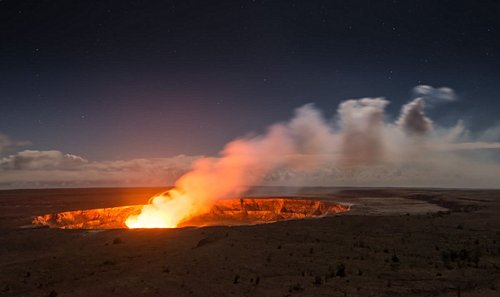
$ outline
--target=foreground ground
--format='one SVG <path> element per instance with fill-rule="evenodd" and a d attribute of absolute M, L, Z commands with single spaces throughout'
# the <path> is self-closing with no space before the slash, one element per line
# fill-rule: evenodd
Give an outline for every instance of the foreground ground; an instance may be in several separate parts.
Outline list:
<path fill-rule="evenodd" d="M 254 196 L 291 193 L 295 196 L 307 196 L 353 204 L 352 212 L 345 214 L 318 219 L 291 221 L 255 226 L 192 228 L 160 230 L 67 230 L 26 228 L 34 215 L 67 210 L 108 207 L 144 203 L 148 197 L 162 189 L 89 189 L 53 190 L 0 191 L 0 296 L 274 296 L 500 296 L 500 191 L 307 188 L 303 189 L 261 188 L 249 193 Z"/>

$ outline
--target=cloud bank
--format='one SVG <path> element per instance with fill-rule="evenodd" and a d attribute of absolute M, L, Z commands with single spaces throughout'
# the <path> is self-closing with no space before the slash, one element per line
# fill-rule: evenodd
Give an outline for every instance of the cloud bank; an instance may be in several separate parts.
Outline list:
<path fill-rule="evenodd" d="M 198 156 L 179 156 L 167 158 L 126 160 L 120 161 L 90 161 L 81 157 L 56 151 L 26 150 L 0 158 L 0 188 L 79 186 L 151 186 L 181 184 L 194 185 L 202 191 L 215 185 L 217 195 L 226 196 L 237 194 L 250 185 L 337 186 L 386 186 L 457 187 L 500 188 L 497 180 L 500 175 L 500 161 L 496 153 L 500 148 L 500 124 L 483 131 L 476 139 L 471 139 L 466 126 L 460 121 L 449 127 L 440 126 L 426 115 L 426 108 L 432 108 L 436 102 L 451 103 L 457 98 L 453 90 L 446 87 L 417 86 L 413 90 L 414 98 L 402 107 L 399 115 L 394 122 L 389 121 L 385 109 L 390 102 L 383 98 L 367 98 L 346 100 L 339 105 L 336 115 L 330 119 L 323 116 L 322 112 L 310 104 L 298 108 L 291 120 L 271 126 L 264 135 L 239 138 L 227 144 L 219 156 L 209 158 Z M 204 178 L 201 183 L 197 178 L 200 174 Z"/>
<path fill-rule="evenodd" d="M 172 185 L 174 181 L 189 169 L 192 162 L 200 157 L 181 155 L 169 158 L 139 159 L 112 161 L 90 161 L 78 156 L 63 153 L 55 150 L 45 151 L 25 150 L 0 159 L 0 188 L 41 188 L 64 187 L 98 187 L 121 186 L 161 186 Z"/>

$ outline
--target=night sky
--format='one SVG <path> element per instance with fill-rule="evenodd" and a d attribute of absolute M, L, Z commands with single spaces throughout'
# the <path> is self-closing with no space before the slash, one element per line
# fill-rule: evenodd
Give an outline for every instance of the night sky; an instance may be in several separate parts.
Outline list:
<path fill-rule="evenodd" d="M 45 150 L 54 149 L 96 160 L 112 160 L 143 157 L 148 158 L 178 155 L 216 154 L 227 141 L 249 132 L 260 132 L 271 123 L 288 119 L 296 107 L 313 101 L 329 117 L 334 115 L 338 104 L 344 99 L 383 96 L 392 102 L 388 110 L 395 118 L 401 106 L 411 98 L 411 89 L 417 85 L 447 86 L 456 90 L 458 102 L 433 108 L 427 112 L 439 123 L 455 122 L 459 117 L 465 120 L 473 133 L 496 123 L 500 109 L 498 100 L 500 72 L 500 3 L 496 1 L 362 1 L 152 1 L 0 1 L 0 132 L 16 139 L 31 141 L 30 149 Z"/>

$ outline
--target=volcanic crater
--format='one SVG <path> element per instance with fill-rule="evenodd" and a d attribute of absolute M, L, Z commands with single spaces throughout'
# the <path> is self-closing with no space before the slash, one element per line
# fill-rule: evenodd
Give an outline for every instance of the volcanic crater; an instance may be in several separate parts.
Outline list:
<path fill-rule="evenodd" d="M 226 225 L 243 225 L 269 223 L 288 220 L 315 218 L 333 214 L 345 212 L 351 210 L 349 205 L 329 201 L 301 198 L 274 198 L 243 198 L 218 200 L 209 211 L 192 217 L 179 223 L 178 227 Z M 67 229 L 120 229 L 127 228 L 125 221 L 129 216 L 140 214 L 143 204 L 117 207 L 68 211 L 37 216 L 32 219 L 33 226 Z"/>

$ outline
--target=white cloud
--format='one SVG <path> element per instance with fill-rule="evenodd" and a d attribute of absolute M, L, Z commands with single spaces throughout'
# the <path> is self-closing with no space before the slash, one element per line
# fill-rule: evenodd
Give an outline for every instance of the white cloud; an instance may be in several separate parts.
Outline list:
<path fill-rule="evenodd" d="M 419 85 L 413 88 L 413 92 L 414 98 L 419 97 L 423 98 L 430 103 L 440 101 L 456 101 L 457 99 L 456 92 L 455 94 L 454 90 L 448 87 L 441 87 L 437 88 L 427 85 Z"/>
<path fill-rule="evenodd" d="M 62 152 L 54 150 L 43 151 L 31 150 L 25 150 L 13 155 L 0 159 L 0 169 L 33 170 L 49 170 L 56 169 L 69 170 L 89 162 L 81 157 L 69 154 L 63 154 Z"/>
<path fill-rule="evenodd" d="M 0 188 L 61 187 L 110 186 L 157 186 L 170 185 L 190 168 L 192 162 L 199 157 L 193 157 L 181 155 L 169 158 L 141 159 L 110 161 L 90 161 L 78 156 L 53 150 L 45 151 L 26 150 L 0 159 Z"/>

